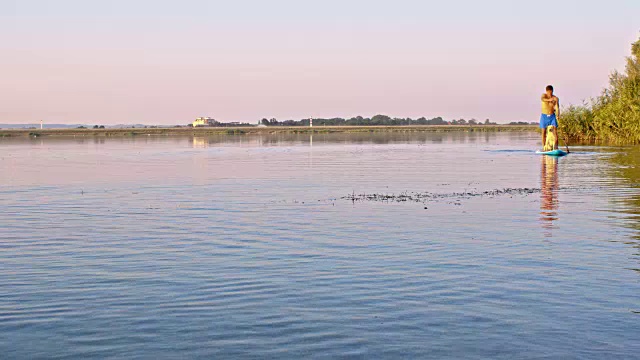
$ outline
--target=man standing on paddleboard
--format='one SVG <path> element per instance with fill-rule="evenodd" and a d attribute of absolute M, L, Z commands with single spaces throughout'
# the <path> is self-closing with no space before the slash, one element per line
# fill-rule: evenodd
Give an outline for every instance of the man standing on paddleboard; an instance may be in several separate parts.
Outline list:
<path fill-rule="evenodd" d="M 556 135 L 554 149 L 558 149 L 558 135 L 557 137 L 558 119 L 560 116 L 560 111 L 559 98 L 553 94 L 554 89 L 552 85 L 548 85 L 546 88 L 546 92 L 541 96 L 541 103 L 542 113 L 540 119 L 540 127 L 542 130 L 542 145 L 544 149 L 546 143 L 547 131 L 547 126 L 553 126 L 553 130 Z"/>

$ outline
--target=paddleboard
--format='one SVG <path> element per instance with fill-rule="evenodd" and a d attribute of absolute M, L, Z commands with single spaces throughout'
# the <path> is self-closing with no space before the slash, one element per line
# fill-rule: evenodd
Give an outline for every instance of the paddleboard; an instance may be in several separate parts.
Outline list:
<path fill-rule="evenodd" d="M 544 151 L 536 151 L 536 154 L 552 156 L 561 157 L 567 155 L 568 153 L 562 150 L 558 149 L 550 151 L 542 152 Z"/>

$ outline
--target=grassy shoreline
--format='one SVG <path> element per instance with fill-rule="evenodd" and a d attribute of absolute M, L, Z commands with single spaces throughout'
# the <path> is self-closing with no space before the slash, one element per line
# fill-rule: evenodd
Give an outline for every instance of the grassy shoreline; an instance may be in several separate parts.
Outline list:
<path fill-rule="evenodd" d="M 225 135 L 277 134 L 315 134 L 338 133 L 361 133 L 408 132 L 524 132 L 537 131 L 537 127 L 533 125 L 476 125 L 472 126 L 458 125 L 422 125 L 418 126 L 340 126 L 296 127 L 213 127 L 191 128 L 187 127 L 181 128 L 137 128 L 115 129 L 10 129 L 0 130 L 0 137 L 35 137 L 46 136 L 75 137 L 79 136 L 108 137 L 137 136 L 141 135 L 152 136 L 192 136 Z"/>
<path fill-rule="evenodd" d="M 631 144 L 640 144 L 640 39 L 631 45 L 631 56 L 626 58 L 625 72 L 614 71 L 610 76 L 608 87 L 602 91 L 601 95 L 580 106 L 571 106 L 563 111 L 560 120 L 560 132 L 573 142 L 578 141 L 599 144 L 624 145 Z"/>

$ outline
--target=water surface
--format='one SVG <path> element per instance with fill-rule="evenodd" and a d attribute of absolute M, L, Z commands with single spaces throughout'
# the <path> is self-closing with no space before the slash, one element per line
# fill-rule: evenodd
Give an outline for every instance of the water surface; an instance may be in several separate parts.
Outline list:
<path fill-rule="evenodd" d="M 637 358 L 640 353 L 640 216 L 640 152 L 637 148 L 577 147 L 566 158 L 554 159 L 533 154 L 539 137 L 534 133 L 420 133 L 416 134 L 355 134 L 182 137 L 0 139 L 0 350 L 4 358 L 336 358 Z M 444 196 L 423 202 L 349 201 L 341 198 L 350 194 L 400 194 L 404 192 L 427 192 Z M 535 190 L 491 196 L 458 196 L 459 192 L 476 194 L 506 188 Z"/>

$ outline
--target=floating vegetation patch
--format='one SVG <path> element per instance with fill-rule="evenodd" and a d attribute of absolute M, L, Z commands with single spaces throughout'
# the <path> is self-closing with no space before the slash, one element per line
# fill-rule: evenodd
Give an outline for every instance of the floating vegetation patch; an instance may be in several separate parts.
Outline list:
<path fill-rule="evenodd" d="M 398 194 L 352 194 L 342 197 L 343 200 L 358 201 L 370 201 L 393 202 L 424 202 L 445 199 L 466 199 L 478 197 L 514 196 L 512 195 L 525 196 L 540 192 L 540 188 L 505 188 L 483 191 L 472 191 L 445 193 L 417 192 L 405 192 Z"/>

